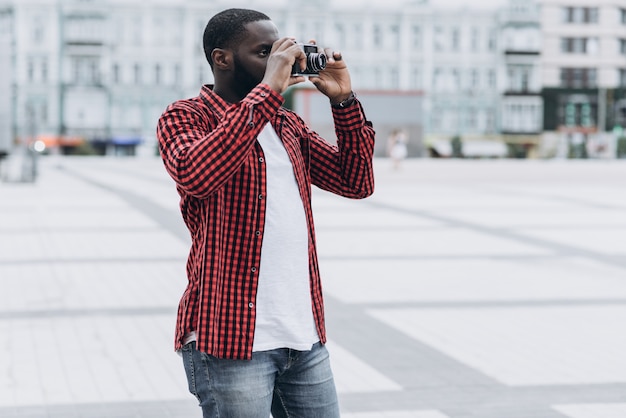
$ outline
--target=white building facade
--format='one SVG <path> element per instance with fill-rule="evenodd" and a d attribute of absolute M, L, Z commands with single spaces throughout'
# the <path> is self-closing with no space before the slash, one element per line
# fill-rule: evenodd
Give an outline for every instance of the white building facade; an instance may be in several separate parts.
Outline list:
<path fill-rule="evenodd" d="M 537 134 L 541 125 L 542 99 L 537 93 L 541 88 L 538 22 L 532 11 L 453 9 L 439 9 L 425 0 L 396 0 L 393 4 L 371 0 L 356 1 L 318 0 L 258 0 L 246 3 L 221 0 L 0 0 L 0 33 L 11 45 L 13 92 L 9 103 L 12 133 L 19 138 L 33 133 L 73 145 L 76 139 L 85 138 L 96 146 L 113 145 L 122 146 L 153 138 L 156 120 L 167 104 L 179 98 L 196 95 L 201 85 L 213 81 L 202 47 L 202 33 L 208 19 L 217 12 L 229 7 L 247 7 L 264 11 L 276 22 L 282 33 L 306 41 L 312 38 L 342 50 L 349 64 L 355 91 L 410 92 L 423 95 L 423 108 L 414 110 L 425 140 L 448 140 L 457 134 L 465 139 L 487 139 L 501 141 Z M 510 8 L 521 7 L 521 1 L 511 0 Z M 551 73 L 545 69 L 544 80 Z"/>
<path fill-rule="evenodd" d="M 500 112 L 500 132 L 503 140 L 510 146 L 510 153 L 514 156 L 526 156 L 530 151 L 535 152 L 540 142 L 543 125 L 543 108 L 541 70 L 541 59 L 542 37 L 541 28 L 539 22 L 539 10 L 536 3 L 520 0 L 510 0 L 507 7 L 499 11 L 499 52 L 502 61 L 498 67 L 500 72 L 499 77 L 503 82 L 500 89 L 503 93 L 499 108 Z"/>
<path fill-rule="evenodd" d="M 626 0 L 541 0 L 541 22 L 544 39 L 542 53 L 542 82 L 544 89 L 543 97 L 546 104 L 543 147 L 545 155 L 554 155 L 565 157 L 603 156 L 607 157 L 615 155 L 616 142 L 626 122 Z"/>
<path fill-rule="evenodd" d="M 13 20 L 11 10 L 0 8 L 0 159 L 6 157 L 9 153 L 13 144 L 13 102 L 14 94 L 13 87 L 13 71 L 14 67 L 13 62 L 14 57 L 12 44 L 13 40 Z"/>

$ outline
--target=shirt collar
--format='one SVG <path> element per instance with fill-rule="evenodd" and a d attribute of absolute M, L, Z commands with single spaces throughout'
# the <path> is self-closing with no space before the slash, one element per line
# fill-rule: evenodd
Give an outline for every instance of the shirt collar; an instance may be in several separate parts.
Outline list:
<path fill-rule="evenodd" d="M 212 84 L 206 84 L 202 86 L 199 95 L 211 110 L 214 115 L 216 115 L 219 120 L 222 120 L 227 108 L 233 105 L 233 104 L 227 102 L 223 99 L 217 94 L 213 91 L 214 85 Z M 281 107 L 278 112 L 278 114 L 283 114 L 284 112 L 283 108 Z"/>
<path fill-rule="evenodd" d="M 200 96 L 215 115 L 217 115 L 220 120 L 223 116 L 226 110 L 231 104 L 228 103 L 213 91 L 214 85 L 210 84 L 206 84 L 202 86 L 200 92 Z"/>

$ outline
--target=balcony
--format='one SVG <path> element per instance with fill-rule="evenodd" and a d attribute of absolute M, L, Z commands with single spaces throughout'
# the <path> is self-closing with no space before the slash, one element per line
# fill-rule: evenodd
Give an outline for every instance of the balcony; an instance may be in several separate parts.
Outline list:
<path fill-rule="evenodd" d="M 71 15 L 65 17 L 63 29 L 64 31 L 63 35 L 64 43 L 68 46 L 101 46 L 105 44 L 107 39 L 106 21 L 104 17 L 99 15 Z"/>

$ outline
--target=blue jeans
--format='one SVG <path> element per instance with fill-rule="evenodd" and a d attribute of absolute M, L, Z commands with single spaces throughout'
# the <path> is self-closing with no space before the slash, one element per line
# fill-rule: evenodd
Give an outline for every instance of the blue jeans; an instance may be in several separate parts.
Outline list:
<path fill-rule="evenodd" d="M 269 418 L 271 412 L 274 418 L 336 418 L 340 417 L 336 391 L 326 348 L 320 343 L 315 344 L 310 351 L 299 351 L 288 349 L 280 349 L 258 352 L 254 352 L 251 360 L 234 360 L 220 359 L 196 350 L 196 343 L 192 342 L 182 347 L 182 355 L 190 391 L 199 401 L 205 418 Z"/>

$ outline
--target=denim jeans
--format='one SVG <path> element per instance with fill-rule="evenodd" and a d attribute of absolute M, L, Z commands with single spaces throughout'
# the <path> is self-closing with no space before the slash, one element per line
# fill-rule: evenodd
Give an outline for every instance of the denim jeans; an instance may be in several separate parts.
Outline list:
<path fill-rule="evenodd" d="M 196 343 L 192 342 L 182 347 L 182 355 L 190 391 L 199 400 L 204 418 L 269 418 L 270 412 L 274 418 L 339 418 L 339 409 L 336 391 L 326 348 L 320 343 L 315 344 L 310 351 L 299 351 L 288 349 L 280 349 L 258 352 L 254 352 L 251 360 L 234 360 L 220 359 L 196 350 Z"/>

